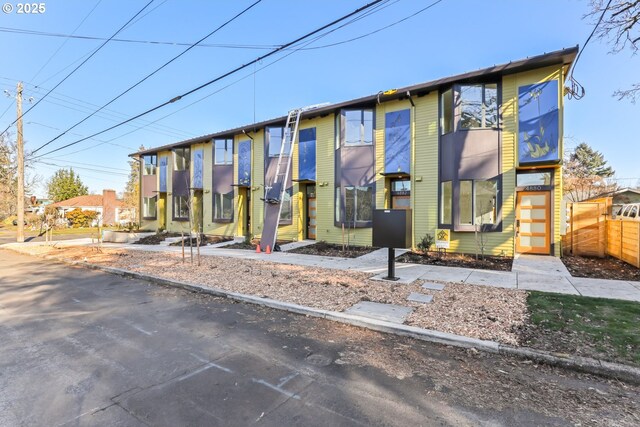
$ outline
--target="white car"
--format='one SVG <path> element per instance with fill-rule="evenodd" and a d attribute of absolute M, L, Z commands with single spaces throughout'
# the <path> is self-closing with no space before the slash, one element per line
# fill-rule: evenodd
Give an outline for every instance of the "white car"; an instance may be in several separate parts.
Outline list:
<path fill-rule="evenodd" d="M 624 204 L 617 212 L 614 217 L 615 219 L 636 221 L 640 222 L 640 203 L 632 203 L 628 204 Z"/>

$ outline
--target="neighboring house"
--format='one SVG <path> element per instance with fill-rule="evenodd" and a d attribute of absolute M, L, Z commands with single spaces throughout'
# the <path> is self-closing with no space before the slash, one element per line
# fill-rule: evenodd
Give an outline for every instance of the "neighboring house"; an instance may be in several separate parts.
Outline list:
<path fill-rule="evenodd" d="M 451 230 L 450 251 L 472 253 L 477 251 L 476 229 L 484 232 L 485 249 L 493 254 L 535 253 L 560 255 L 564 90 L 566 74 L 578 51 L 576 47 L 398 89 L 318 108 L 303 113 L 293 153 L 291 173 L 283 203 L 278 238 L 285 240 L 317 239 L 339 244 L 348 239 L 353 245 L 372 245 L 372 210 L 383 208 L 412 209 L 414 246 L 425 234 L 435 235 L 437 229 Z M 263 228 L 265 187 L 274 177 L 286 116 L 149 149 L 131 155 L 142 159 L 141 190 L 142 228 L 149 230 L 187 231 L 190 210 L 196 227 L 207 234 L 260 237 Z"/>
<path fill-rule="evenodd" d="M 79 196 L 66 200 L 51 204 L 50 206 L 55 207 L 61 217 L 66 217 L 66 213 L 78 208 L 85 210 L 98 212 L 101 216 L 103 225 L 107 225 L 128 222 L 135 220 L 135 213 L 131 213 L 131 208 L 126 208 L 122 200 L 117 199 L 115 190 L 103 190 L 103 195 L 87 195 Z"/>
<path fill-rule="evenodd" d="M 612 214 L 615 216 L 620 208 L 625 204 L 634 203 L 640 203 L 640 189 L 636 188 L 624 188 L 611 192 L 605 193 L 593 198 L 596 199 L 607 197 L 612 197 Z"/>

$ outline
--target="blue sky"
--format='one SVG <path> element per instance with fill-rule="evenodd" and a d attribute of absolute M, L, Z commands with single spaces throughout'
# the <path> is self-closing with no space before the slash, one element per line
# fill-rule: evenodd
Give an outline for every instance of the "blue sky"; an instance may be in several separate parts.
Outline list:
<path fill-rule="evenodd" d="M 470 0 L 444 0 L 432 8 L 396 26 L 355 41 L 317 49 L 301 50 L 261 70 L 283 54 L 268 60 L 250 68 L 133 123 L 74 146 L 49 155 L 35 169 L 45 180 L 60 166 L 73 166 L 92 191 L 99 192 L 105 187 L 122 191 L 126 180 L 128 155 L 142 144 L 151 147 L 246 124 L 285 114 L 291 108 L 324 102 L 336 102 L 514 60 L 584 43 L 594 22 L 582 18 L 589 8 L 588 0 L 500 0 L 485 2 Z M 222 45 L 243 45 L 243 48 L 198 46 L 113 104 L 99 117 L 94 117 L 42 150 L 41 154 L 107 127 L 169 99 L 267 52 L 268 45 L 283 44 L 365 4 L 365 0 L 266 0 L 203 43 Z M 583 100 L 567 100 L 565 107 L 565 144 L 572 147 L 583 141 L 604 153 L 623 185 L 635 185 L 640 181 L 638 137 L 634 124 L 640 116 L 640 105 L 614 99 L 611 93 L 640 80 L 640 56 L 632 56 L 630 50 L 612 56 L 606 43 L 593 39 L 584 52 L 574 75 L 587 90 Z M 40 146 L 183 50 L 185 46 L 110 42 L 23 119 L 27 150 Z M 25 81 L 25 98 L 39 99 L 77 64 L 65 69 L 101 44 L 99 40 L 69 39 L 0 31 L 0 88 L 14 91 L 17 80 Z M 149 0 L 49 0 L 42 15 L 0 14 L 0 27 L 81 36 L 108 37 L 134 15 Z M 137 20 L 116 37 L 127 39 L 193 43 L 254 1 L 155 0 Z M 352 39 L 405 17 L 428 5 L 430 1 L 390 0 L 385 8 L 306 46 L 310 48 Z M 0 100 L 0 131 L 15 119 L 15 106 L 4 96 Z M 43 196 L 44 186 L 35 192 Z M 210 94 L 198 103 L 188 105 Z"/>

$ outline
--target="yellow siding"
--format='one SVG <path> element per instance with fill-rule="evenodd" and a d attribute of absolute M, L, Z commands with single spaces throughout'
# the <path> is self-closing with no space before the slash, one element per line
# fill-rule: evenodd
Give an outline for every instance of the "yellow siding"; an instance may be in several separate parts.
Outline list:
<path fill-rule="evenodd" d="M 264 130 L 261 129 L 254 134 L 250 133 L 253 138 L 252 145 L 252 189 L 251 200 L 252 208 L 251 223 L 252 233 L 255 238 L 259 238 L 262 232 L 264 213 L 264 203 L 261 199 L 264 195 Z"/>
<path fill-rule="evenodd" d="M 308 122 L 314 122 L 316 129 L 316 197 L 317 224 L 316 235 L 317 240 L 322 240 L 334 243 L 341 243 L 342 239 L 340 229 L 334 226 L 335 213 L 334 186 L 335 140 L 335 115 L 331 114 L 323 118 L 318 118 Z"/>
<path fill-rule="evenodd" d="M 411 195 L 413 207 L 414 225 L 413 229 L 414 235 L 414 244 L 419 241 L 427 234 L 434 236 L 438 223 L 438 131 L 438 95 L 436 91 L 422 97 L 414 97 L 415 107 L 411 118 L 415 136 L 411 175 L 412 181 Z"/>

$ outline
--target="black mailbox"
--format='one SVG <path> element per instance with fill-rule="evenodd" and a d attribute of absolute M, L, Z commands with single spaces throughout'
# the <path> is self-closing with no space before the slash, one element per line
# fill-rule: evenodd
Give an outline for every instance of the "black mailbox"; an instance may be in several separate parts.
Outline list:
<path fill-rule="evenodd" d="M 411 248 L 412 244 L 412 223 L 411 219 L 412 211 L 409 209 L 379 209 L 373 211 L 372 234 L 372 245 L 375 247 L 400 248 Z"/>

